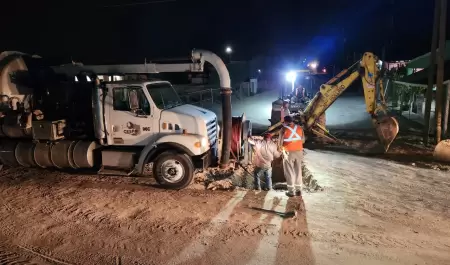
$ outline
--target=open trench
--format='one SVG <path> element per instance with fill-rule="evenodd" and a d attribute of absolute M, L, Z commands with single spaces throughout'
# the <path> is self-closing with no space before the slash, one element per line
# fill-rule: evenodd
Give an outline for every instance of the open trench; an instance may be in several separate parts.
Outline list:
<path fill-rule="evenodd" d="M 193 185 L 191 185 L 191 188 L 204 188 L 214 190 L 228 190 L 236 188 L 255 189 L 255 167 L 251 162 L 246 166 L 236 163 L 234 158 L 235 163 L 231 163 L 232 166 L 226 169 L 221 169 L 217 167 L 208 169 L 202 172 L 197 172 L 194 177 Z M 272 180 L 273 188 L 277 190 L 287 190 L 287 186 L 282 163 L 282 157 L 274 160 L 272 164 Z M 320 191 L 323 190 L 308 168 L 306 163 L 303 160 L 302 167 L 303 189 L 310 192 Z M 221 143 L 219 139 L 219 146 L 218 155 L 220 160 L 221 148 Z M 262 140 L 262 136 L 252 135 L 254 139 Z M 262 187 L 264 184 L 264 178 L 260 178 Z M 252 157 L 254 158 L 255 154 L 253 149 Z M 273 140 L 278 141 L 275 137 Z M 234 161 L 232 157 L 230 161 Z M 304 156 L 306 156 L 306 151 Z"/>
<path fill-rule="evenodd" d="M 256 174 L 254 165 L 251 164 L 246 166 L 242 166 L 236 163 L 235 166 L 227 169 L 211 168 L 204 172 L 197 173 L 193 183 L 204 185 L 205 188 L 214 190 L 218 189 L 223 190 L 233 189 L 238 187 L 248 189 L 254 189 L 255 177 Z M 272 170 L 272 176 L 273 188 L 279 190 L 287 190 L 286 180 L 284 174 L 282 163 L 282 158 L 274 159 Z M 302 164 L 303 189 L 310 192 L 322 191 L 322 188 L 312 174 L 305 163 Z M 261 178 L 262 185 L 264 185 L 264 179 Z"/>

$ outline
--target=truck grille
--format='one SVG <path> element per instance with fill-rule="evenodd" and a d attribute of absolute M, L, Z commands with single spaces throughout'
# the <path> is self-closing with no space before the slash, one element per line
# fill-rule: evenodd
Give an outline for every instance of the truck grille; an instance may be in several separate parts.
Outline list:
<path fill-rule="evenodd" d="M 206 123 L 207 132 L 209 140 L 211 145 L 214 145 L 217 139 L 217 118 L 214 119 Z"/>

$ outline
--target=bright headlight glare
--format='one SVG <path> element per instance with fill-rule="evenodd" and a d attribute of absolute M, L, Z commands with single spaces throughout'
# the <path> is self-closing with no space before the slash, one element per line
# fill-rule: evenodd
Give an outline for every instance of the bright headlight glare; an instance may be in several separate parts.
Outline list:
<path fill-rule="evenodd" d="M 291 72 L 286 73 L 286 80 L 290 82 L 296 81 L 295 80 L 297 76 L 297 74 L 293 71 L 289 71 Z"/>
<path fill-rule="evenodd" d="M 204 136 L 201 140 L 201 146 L 203 147 L 207 147 L 209 142 L 207 138 L 205 137 Z"/>

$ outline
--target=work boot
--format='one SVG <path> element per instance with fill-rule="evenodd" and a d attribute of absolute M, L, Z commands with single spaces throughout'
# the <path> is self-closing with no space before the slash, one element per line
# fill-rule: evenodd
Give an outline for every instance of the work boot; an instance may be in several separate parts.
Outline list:
<path fill-rule="evenodd" d="M 295 192 L 295 196 L 301 196 L 302 194 L 303 193 L 299 190 L 298 190 Z"/>
<path fill-rule="evenodd" d="M 285 193 L 286 195 L 286 196 L 290 197 L 294 197 L 295 195 L 296 194 L 292 191 L 289 191 Z"/>

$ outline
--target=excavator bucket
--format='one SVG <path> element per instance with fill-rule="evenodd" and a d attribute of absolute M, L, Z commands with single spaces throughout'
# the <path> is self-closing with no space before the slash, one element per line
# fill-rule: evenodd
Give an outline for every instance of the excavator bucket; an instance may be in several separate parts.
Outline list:
<path fill-rule="evenodd" d="M 387 152 L 391 144 L 394 140 L 399 132 L 399 128 L 398 121 L 393 117 L 387 116 L 385 116 L 374 120 L 374 124 L 379 140 L 381 144 L 384 148 L 384 152 Z"/>
<path fill-rule="evenodd" d="M 450 162 L 450 139 L 448 139 L 446 140 L 440 141 L 436 146 L 433 154 L 434 158 L 439 161 L 446 162 Z"/>

